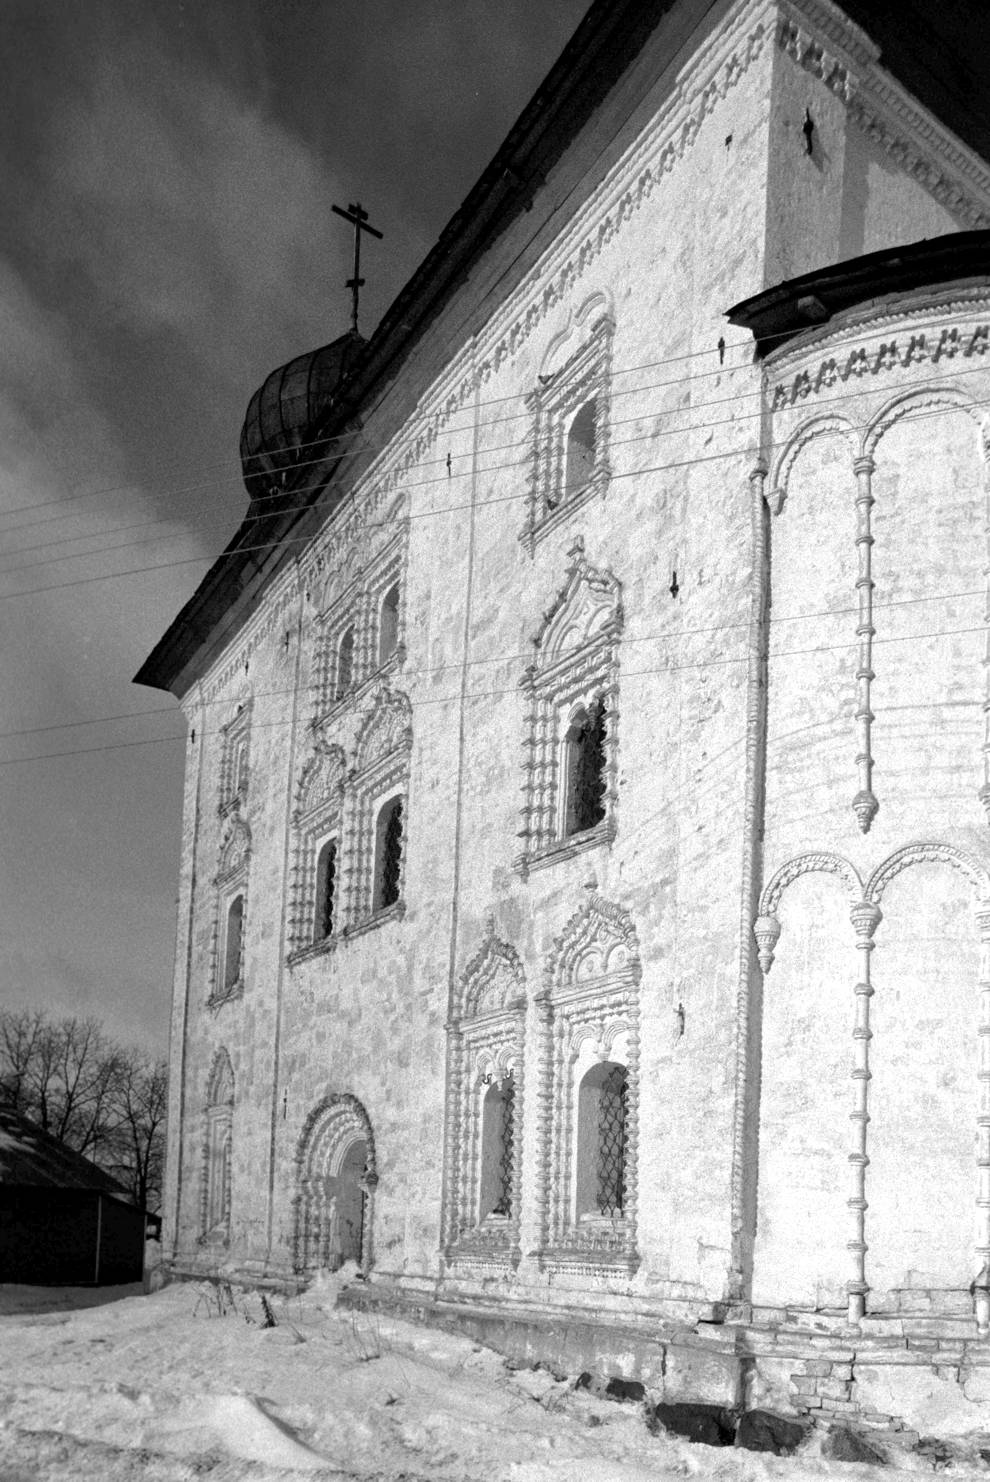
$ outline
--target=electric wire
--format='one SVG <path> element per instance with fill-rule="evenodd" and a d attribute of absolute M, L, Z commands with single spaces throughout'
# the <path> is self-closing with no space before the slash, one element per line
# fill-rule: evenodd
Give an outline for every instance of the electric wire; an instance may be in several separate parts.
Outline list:
<path fill-rule="evenodd" d="M 60 752 L 40 752 L 12 758 L 0 758 L 0 768 L 21 763 L 103 752 L 186 739 L 180 735 L 105 744 L 94 747 L 70 748 Z M 620 669 L 620 677 L 623 682 L 631 678 L 653 677 L 710 668 L 749 663 L 751 656 L 748 651 L 740 655 L 635 669 Z M 412 710 L 476 700 L 502 698 L 521 694 L 518 681 L 511 686 L 408 699 Z M 986 624 L 970 627 L 931 630 L 921 633 L 875 636 L 872 641 L 874 648 L 879 644 L 915 643 L 926 639 L 978 635 L 986 636 Z M 785 658 L 806 657 L 859 648 L 859 636 L 841 642 L 796 649 L 769 650 L 766 662 Z M 268 721 L 252 721 L 252 730 L 266 730 L 300 724 L 298 720 L 290 716 Z M 347 713 L 352 717 L 372 714 L 375 705 L 349 706 Z M 225 727 L 197 731 L 197 741 L 223 734 Z M 966 704 L 984 710 L 983 699 L 975 697 Z"/>
<path fill-rule="evenodd" d="M 134 575 L 198 564 L 214 564 L 225 552 L 142 565 L 120 571 L 105 572 L 11 592 L 0 592 L 0 601 L 58 591 L 99 582 L 118 580 Z M 625 479 L 689 468 L 742 456 L 745 450 L 736 448 L 610 474 L 610 484 Z M 454 513 L 528 500 L 530 495 L 528 491 L 458 504 L 448 504 L 436 509 L 405 511 L 402 521 L 444 517 Z M 285 549 L 291 545 L 310 545 L 316 537 L 312 533 L 299 537 L 285 537 L 277 541 L 238 545 L 225 554 L 236 556 Z M 948 408 L 942 405 L 904 414 L 903 421 L 919 420 L 925 417 L 943 415 Z M 871 424 L 867 422 L 838 429 L 825 429 L 821 435 L 837 435 L 848 431 L 863 430 Z M 354 529 L 386 528 L 389 522 L 372 522 Z M 787 447 L 789 438 L 768 445 L 766 451 Z M 447 483 L 443 477 L 422 482 L 417 487 Z M 987 407 L 990 402 L 974 401 L 969 404 L 974 407 Z M 11 573 L 0 571 L 0 575 L 17 574 L 15 567 Z"/>
<path fill-rule="evenodd" d="M 402 434 L 391 437 L 385 443 L 378 445 L 360 442 L 360 428 L 300 443 L 292 450 L 295 454 L 310 448 L 321 448 L 321 457 L 311 460 L 302 460 L 293 464 L 292 471 L 323 463 L 336 455 L 328 446 L 337 442 L 358 440 L 357 446 L 341 450 L 342 457 L 349 452 L 371 454 L 386 452 L 397 443 L 402 446 Z M 80 491 L 60 498 L 14 507 L 0 511 L 0 517 L 31 511 L 53 505 L 64 505 L 78 500 L 122 493 L 133 493 L 135 487 L 133 483 L 104 487 L 96 490 Z M 700 358 L 709 358 L 720 353 L 717 346 L 610 370 L 610 379 Z M 725 345 L 725 353 L 739 349 L 750 349 L 750 358 L 738 365 L 721 364 L 691 377 L 692 384 L 716 376 L 720 377 L 741 370 L 763 369 L 753 358 L 753 344 L 748 338 Z M 466 404 L 453 415 L 473 415 L 479 409 L 529 398 L 535 388 Z M 610 399 L 684 384 L 679 380 L 670 380 L 626 389 L 610 388 Z M 161 497 L 200 492 L 203 488 L 217 488 L 216 480 L 211 479 L 160 491 Z M 933 328 L 940 329 L 947 326 L 970 323 L 974 316 L 971 312 L 941 317 Z M 500 421 L 514 421 L 531 416 L 529 409 L 525 407 L 508 418 L 488 420 L 485 427 L 498 426 Z M 761 337 L 761 345 L 777 339 L 793 338 L 796 332 L 791 329 Z M 751 390 L 738 393 L 737 397 L 723 398 L 723 401 L 736 400 L 739 396 L 760 395 L 762 387 L 758 385 Z M 450 426 L 444 430 L 450 435 L 471 430 L 473 423 L 469 422 L 463 427 Z M 43 520 L 14 526 L 12 530 L 31 528 L 38 523 L 48 523 Z M 213 464 L 203 464 L 204 468 L 229 466 L 229 458 Z M 421 418 L 428 424 L 433 413 L 420 413 Z M 714 401 L 695 403 L 700 406 L 721 404 Z M 231 486 L 239 481 L 231 477 Z"/>
<path fill-rule="evenodd" d="M 749 417 L 762 417 L 764 409 L 762 405 L 753 412 L 742 411 L 739 415 L 680 427 L 661 427 L 633 437 L 609 440 L 609 448 L 625 447 L 638 442 L 655 441 L 662 437 L 697 435 L 720 427 L 738 425 Z M 83 532 L 30 546 L 22 546 L 0 552 L 0 556 L 13 558 L 38 550 L 85 540 L 98 540 L 110 535 L 153 525 L 174 523 L 177 517 L 170 514 L 154 520 L 123 526 L 111 526 L 100 530 Z M 160 539 L 165 540 L 184 537 L 193 538 L 212 526 L 203 524 L 193 532 L 187 531 L 130 542 L 122 542 L 106 548 L 110 550 L 130 548 Z M 673 412 L 691 412 L 711 406 L 735 404 L 744 397 L 764 395 L 761 387 L 753 391 L 708 402 L 696 403 L 686 408 L 676 408 Z M 610 419 L 610 429 L 643 422 L 645 418 L 665 414 L 663 409 L 638 412 L 634 417 L 616 420 Z M 433 479 L 402 483 L 403 492 L 434 484 L 442 484 L 462 475 L 449 473 L 446 479 L 442 474 Z M 496 452 L 524 449 L 524 457 L 529 455 L 521 438 L 512 442 L 483 450 L 486 455 Z M 517 466 L 516 462 L 484 464 L 478 472 L 488 474 L 508 470 Z M 282 506 L 279 514 L 300 513 L 317 507 L 311 502 L 307 504 Z M 321 486 L 320 493 L 338 486 L 351 487 L 352 480 L 346 476 L 338 480 L 331 480 Z M 47 559 L 0 570 L 0 577 L 9 571 L 19 571 L 47 564 Z M 446 459 L 440 458 L 423 460 L 414 466 L 422 469 L 437 466 L 446 467 Z M 861 394 L 854 390 L 827 398 L 830 406 Z M 929 380 L 925 378 L 920 380 L 900 383 L 899 390 L 903 391 L 929 385 Z M 53 557 L 52 561 L 102 554 L 100 550 L 86 552 L 70 553 L 63 557 Z M 975 366 L 966 371 L 955 372 L 955 378 L 982 370 L 983 366 Z M 850 424 L 848 430 L 863 430 L 867 424 Z M 229 529 L 229 521 L 225 521 L 215 528 Z M 10 533 L 14 534 L 30 526 L 22 525 Z M 929 414 L 934 415 L 945 408 L 936 408 Z M 58 516 L 54 520 L 44 521 L 39 523 L 58 523 Z M 376 528 L 373 524 L 356 528 Z M 770 444 L 770 450 L 781 444 Z M 458 454 L 458 460 L 469 455 Z M 984 405 L 980 401 L 972 405 Z"/>
<path fill-rule="evenodd" d="M 0 731 L 0 740 L 90 725 L 113 723 L 162 714 L 175 715 L 175 705 L 164 705 L 143 710 L 89 717 L 78 720 Z M 733 622 L 623 635 L 623 646 L 657 642 L 671 642 L 692 637 L 710 636 L 750 628 L 749 618 Z M 524 651 L 509 651 L 415 669 L 403 666 L 403 681 L 486 665 L 510 663 L 528 664 L 533 658 L 532 650 Z M 873 601 L 872 612 L 878 613 L 902 607 L 975 598 L 988 598 L 987 588 L 983 587 L 950 592 L 892 599 L 886 602 Z M 815 621 L 819 619 L 858 616 L 858 605 L 839 608 L 814 609 L 796 613 L 770 613 L 769 624 Z M 253 690 L 253 699 L 264 699 L 288 696 L 294 693 L 295 686 L 282 686 L 274 689 Z M 211 701 L 198 701 L 199 707 L 230 706 L 229 698 L 222 697 Z"/>

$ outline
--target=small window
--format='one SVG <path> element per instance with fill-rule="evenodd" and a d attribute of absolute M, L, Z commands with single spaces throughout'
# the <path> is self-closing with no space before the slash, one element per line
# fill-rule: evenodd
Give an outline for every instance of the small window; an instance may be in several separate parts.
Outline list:
<path fill-rule="evenodd" d="M 385 804 L 379 813 L 376 832 L 374 910 L 381 911 L 397 903 L 400 897 L 401 862 L 403 835 L 402 802 L 401 798 L 394 798 Z"/>
<path fill-rule="evenodd" d="M 514 1156 L 514 1119 L 515 1088 L 511 1069 L 502 1081 L 491 1084 L 485 1093 L 482 1109 L 481 1160 L 479 1221 L 492 1216 L 506 1218 L 511 1217 Z"/>
<path fill-rule="evenodd" d="M 321 941 L 333 935 L 336 898 L 337 876 L 337 841 L 333 839 L 326 842 L 321 848 L 317 859 L 316 878 L 316 898 L 314 932 L 314 941 Z"/>
<path fill-rule="evenodd" d="M 606 1062 L 592 1067 L 581 1081 L 578 1093 L 578 1135 L 576 1191 L 578 1216 L 617 1218 L 623 1215 L 625 1196 L 628 1096 L 626 1067 L 616 1063 Z"/>
<path fill-rule="evenodd" d="M 227 913 L 225 939 L 223 988 L 228 991 L 235 987 L 241 977 L 241 964 L 244 908 L 244 895 L 238 894 L 230 903 Z"/>
<path fill-rule="evenodd" d="M 576 712 L 565 738 L 564 775 L 565 785 L 564 835 L 568 837 L 594 827 L 606 818 L 605 796 L 606 786 L 605 772 L 606 758 L 605 748 L 606 728 L 604 700 L 600 700 Z"/>
<path fill-rule="evenodd" d="M 398 644 L 399 602 L 399 585 L 395 582 L 386 592 L 381 603 L 379 617 L 379 665 L 383 665 L 395 654 Z"/>
<path fill-rule="evenodd" d="M 354 665 L 355 633 L 353 625 L 349 625 L 339 640 L 337 652 L 335 699 L 340 701 L 351 691 L 354 679 Z"/>
<path fill-rule="evenodd" d="M 588 484 L 594 471 L 597 445 L 597 404 L 594 398 L 583 404 L 572 419 L 567 436 L 564 488 L 565 498 L 577 492 Z"/>

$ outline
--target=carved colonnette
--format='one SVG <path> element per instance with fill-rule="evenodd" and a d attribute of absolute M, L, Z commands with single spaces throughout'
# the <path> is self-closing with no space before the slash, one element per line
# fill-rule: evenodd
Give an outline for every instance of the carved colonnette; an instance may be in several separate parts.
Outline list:
<path fill-rule="evenodd" d="M 853 865 L 839 855 L 825 851 L 801 854 L 779 868 L 763 891 L 754 930 L 763 975 L 769 974 L 782 930 L 778 914 L 781 898 L 791 883 L 806 873 L 825 872 L 838 876 L 850 900 L 850 919 L 860 960 L 859 981 L 854 985 L 855 1009 L 853 1024 L 853 1107 L 850 1117 L 853 1128 L 853 1144 L 848 1157 L 853 1183 L 847 1205 L 852 1216 L 848 1249 L 852 1258 L 847 1288 L 849 1324 L 858 1325 L 866 1315 L 869 1290 L 867 1252 L 869 1084 L 870 1080 L 870 1001 L 873 995 L 870 966 L 875 934 L 883 919 L 881 902 L 888 884 L 903 870 L 915 864 L 945 864 L 960 872 L 976 895 L 975 916 L 980 947 L 979 998 L 979 1053 L 975 1201 L 980 1218 L 975 1247 L 974 1305 L 981 1334 L 990 1334 L 990 869 L 954 845 L 938 842 L 908 844 L 887 857 L 863 883 Z"/>
<path fill-rule="evenodd" d="M 640 1065 L 640 995 L 641 965 L 638 940 L 629 913 L 593 892 L 556 939 L 546 967 L 544 984 L 537 1001 L 540 1040 L 537 1059 L 536 1127 L 541 1195 L 537 1208 L 538 1263 L 543 1270 L 565 1270 L 594 1277 L 633 1273 L 639 1263 L 637 1240 Z M 580 1065 L 593 1057 L 593 1061 L 625 1066 L 624 1159 L 621 1208 L 608 1214 L 584 1213 L 576 1208 L 577 1121 Z"/>
<path fill-rule="evenodd" d="M 987 441 L 977 388 L 942 379 L 943 361 L 976 356 L 983 379 L 990 382 L 990 364 L 979 361 L 990 346 L 990 324 L 971 321 L 985 301 L 985 291 L 978 306 L 970 296 L 960 301 L 970 323 L 946 326 L 943 319 L 956 300 L 925 309 L 901 302 L 877 312 L 872 318 L 845 323 L 840 315 L 830 335 L 846 340 L 840 355 L 821 362 L 816 373 L 804 368 L 787 380 L 787 367 L 811 357 L 824 332 L 809 333 L 800 351 L 789 349 L 770 359 L 771 407 L 776 411 L 775 434 L 784 444 L 775 462 L 770 509 L 778 515 L 785 510 L 791 473 L 799 453 L 816 437 L 855 435 L 855 449 L 850 460 L 850 487 L 856 508 L 858 647 L 856 707 L 858 788 L 852 804 L 862 831 L 867 833 L 880 805 L 874 786 L 872 686 L 875 679 L 876 621 L 885 608 L 875 602 L 872 559 L 873 535 L 874 475 L 882 463 L 879 453 L 885 434 L 903 419 L 923 418 L 957 408 L 973 420 L 984 471 L 984 526 L 987 545 L 983 581 L 987 630 L 983 675 L 979 683 L 984 716 L 978 795 L 990 822 L 990 472 L 987 467 Z M 912 329 L 903 354 L 896 339 L 879 340 L 878 323 L 892 319 L 907 325 L 922 315 L 934 316 L 933 331 Z M 854 392 L 831 394 L 829 387 L 899 370 L 900 389 L 877 405 L 880 385 L 858 384 Z M 795 427 L 788 413 L 803 400 L 819 396 L 819 409 Z M 904 380 L 905 368 L 921 366 L 921 379 Z M 832 409 L 836 399 L 854 402 L 844 414 Z M 848 349 L 848 337 L 855 331 L 867 341 Z"/>
<path fill-rule="evenodd" d="M 445 1223 L 445 1258 L 461 1267 L 496 1270 L 517 1266 L 521 1256 L 519 1241 L 522 1185 L 522 1155 L 525 1104 L 524 1089 L 524 1062 L 526 1003 L 525 975 L 517 952 L 496 935 L 494 918 L 489 917 L 483 942 L 465 969 L 458 986 L 454 1016 L 448 1027 L 451 1072 L 447 1092 L 452 1135 L 448 1204 Z M 510 1148 L 501 1148 L 502 1158 L 511 1158 L 509 1210 L 498 1213 L 481 1209 L 483 1118 L 486 1087 L 496 1084 L 500 1089 L 510 1080 L 512 1085 Z"/>
<path fill-rule="evenodd" d="M 623 624 L 620 582 L 610 571 L 597 569 L 586 560 L 583 540 L 578 537 L 571 549 L 567 580 L 532 641 L 536 655 L 520 682 L 526 699 L 523 800 L 520 834 L 522 850 L 513 863 L 525 879 L 531 869 L 611 840 L 615 837 L 618 793 L 618 646 Z M 592 828 L 567 836 L 562 820 L 562 748 L 572 712 L 597 703 L 605 707 L 603 820 Z"/>

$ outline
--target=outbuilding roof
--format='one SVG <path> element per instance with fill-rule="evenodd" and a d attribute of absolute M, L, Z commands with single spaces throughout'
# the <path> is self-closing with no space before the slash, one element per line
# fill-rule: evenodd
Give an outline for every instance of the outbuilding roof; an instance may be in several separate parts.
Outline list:
<path fill-rule="evenodd" d="M 72 1189 L 87 1189 L 107 1194 L 129 1203 L 133 1202 L 127 1189 L 84 1156 L 73 1150 L 25 1116 L 9 1106 L 0 1105 L 0 1184 L 24 1187 L 56 1187 Z"/>

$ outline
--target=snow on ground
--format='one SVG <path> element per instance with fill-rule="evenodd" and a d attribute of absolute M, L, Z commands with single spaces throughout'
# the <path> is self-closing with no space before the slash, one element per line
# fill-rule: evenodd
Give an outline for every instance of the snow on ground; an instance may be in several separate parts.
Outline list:
<path fill-rule="evenodd" d="M 903 1467 L 917 1473 L 932 1466 L 917 1457 L 901 1457 L 898 1469 L 825 1461 L 814 1439 L 793 1459 L 703 1446 L 647 1431 L 643 1405 L 606 1400 L 541 1370 L 511 1369 L 500 1356 L 465 1339 L 391 1318 L 336 1309 L 337 1282 L 330 1280 L 298 1298 L 271 1298 L 277 1326 L 266 1328 L 259 1295 L 234 1291 L 230 1303 L 211 1285 L 177 1284 L 146 1297 L 132 1287 L 110 1302 L 106 1292 L 84 1294 L 105 1304 L 81 1306 L 82 1294 L 0 1285 L 0 1481 L 169 1482 L 361 1478 L 365 1482 L 649 1482 L 669 1478 L 748 1482 L 795 1482 L 845 1474 L 853 1482 L 888 1482 Z"/>

